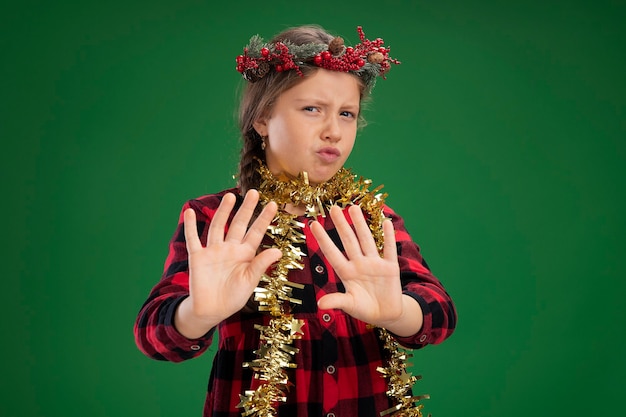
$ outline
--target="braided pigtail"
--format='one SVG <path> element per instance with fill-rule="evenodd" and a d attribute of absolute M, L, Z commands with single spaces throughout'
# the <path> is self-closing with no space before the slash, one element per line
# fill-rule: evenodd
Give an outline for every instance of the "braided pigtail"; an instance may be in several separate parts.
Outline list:
<path fill-rule="evenodd" d="M 240 154 L 239 171 L 239 187 L 243 195 L 249 190 L 258 187 L 260 183 L 260 175 L 258 171 L 259 165 L 259 160 L 264 161 L 265 159 L 265 155 L 261 147 L 262 139 L 254 129 L 251 129 L 244 137 Z"/>

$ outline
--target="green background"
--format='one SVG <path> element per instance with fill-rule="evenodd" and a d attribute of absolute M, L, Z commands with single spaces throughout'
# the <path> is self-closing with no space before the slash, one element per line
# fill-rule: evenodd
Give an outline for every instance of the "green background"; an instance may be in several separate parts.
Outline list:
<path fill-rule="evenodd" d="M 2 56 L 1 93 L 2 241 L 2 339 L 1 416 L 175 417 L 201 415 L 211 354 L 180 364 L 156 362 L 141 355 L 134 345 L 132 326 L 137 312 L 159 275 L 183 201 L 231 186 L 239 149 L 234 117 L 240 78 L 233 60 L 255 32 L 267 38 L 288 26 L 316 22 L 356 44 L 356 25 L 363 25 L 369 38 L 383 37 L 401 63 L 377 84 L 366 114 L 369 124 L 360 134 L 348 166 L 386 188 L 389 204 L 403 216 L 430 265 L 455 299 L 459 315 L 458 330 L 446 343 L 416 352 L 413 368 L 423 376 L 415 391 L 432 395 L 424 409 L 435 417 L 614 415 L 623 411 L 626 336 L 624 191 L 626 148 L 626 5 L 621 1 L 322 1 L 311 2 L 107 1 L 23 1 L 3 5 L 0 11 Z"/>

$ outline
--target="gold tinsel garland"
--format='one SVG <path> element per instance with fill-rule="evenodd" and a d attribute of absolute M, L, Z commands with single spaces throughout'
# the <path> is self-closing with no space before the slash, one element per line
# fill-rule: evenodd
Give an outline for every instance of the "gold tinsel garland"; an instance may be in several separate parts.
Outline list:
<path fill-rule="evenodd" d="M 382 253 L 384 237 L 382 229 L 384 200 L 387 194 L 378 193 L 382 186 L 370 191 L 371 180 L 356 177 L 349 170 L 341 169 L 328 181 L 317 186 L 310 186 L 306 172 L 295 179 L 277 180 L 262 162 L 259 170 L 262 179 L 259 189 L 261 206 L 273 201 L 280 207 L 267 233 L 273 239 L 273 247 L 279 248 L 283 255 L 274 266 L 270 275 L 262 275 L 263 286 L 255 288 L 255 299 L 259 304 L 259 311 L 268 312 L 271 317 L 268 326 L 255 325 L 260 332 L 260 348 L 254 352 L 258 357 L 251 362 L 247 362 L 242 365 L 253 369 L 255 378 L 262 382 L 256 390 L 245 391 L 240 397 L 239 408 L 243 408 L 242 416 L 273 417 L 277 415 L 277 407 L 280 402 L 286 402 L 287 391 L 290 385 L 287 370 L 296 367 L 291 358 L 300 351 L 293 346 L 293 341 L 302 337 L 303 320 L 295 319 L 291 312 L 291 304 L 301 304 L 301 300 L 292 298 L 292 288 L 304 288 L 301 284 L 290 282 L 288 276 L 290 270 L 305 268 L 301 258 L 306 255 L 296 246 L 306 240 L 302 232 L 303 224 L 297 220 L 297 216 L 284 210 L 286 204 L 297 206 L 304 205 L 306 209 L 305 216 L 311 218 L 324 217 L 333 204 L 343 208 L 349 205 L 359 205 L 365 213 L 370 228 L 378 248 Z M 387 380 L 388 386 L 387 394 L 396 405 L 380 413 L 381 417 L 422 417 L 422 405 L 414 404 L 429 395 L 411 396 L 412 385 L 421 378 L 407 373 L 406 359 L 410 356 L 384 328 L 375 328 L 389 357 L 385 365 L 376 369 Z"/>

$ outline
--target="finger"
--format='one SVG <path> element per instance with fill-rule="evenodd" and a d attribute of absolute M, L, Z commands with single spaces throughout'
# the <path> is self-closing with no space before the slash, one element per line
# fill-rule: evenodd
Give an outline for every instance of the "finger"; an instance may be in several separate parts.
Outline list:
<path fill-rule="evenodd" d="M 257 284 L 263 274 L 272 264 L 276 262 L 281 258 L 282 254 L 281 250 L 277 248 L 270 248 L 260 252 L 252 261 L 249 265 L 248 269 L 250 276 L 255 278 Z"/>
<path fill-rule="evenodd" d="M 224 235 L 227 222 L 236 200 L 235 196 L 231 192 L 224 195 L 220 204 L 214 215 L 209 228 L 207 240 L 207 246 L 224 242 Z"/>
<path fill-rule="evenodd" d="M 247 191 L 242 204 L 233 218 L 226 236 L 225 240 L 232 240 L 237 242 L 241 242 L 247 232 L 250 220 L 253 215 L 259 199 L 259 195 L 258 191 L 252 189 Z"/>
<path fill-rule="evenodd" d="M 333 293 L 322 296 L 318 301 L 318 308 L 323 310 L 336 309 L 340 309 L 348 313 L 351 311 L 351 297 L 343 293 Z"/>
<path fill-rule="evenodd" d="M 331 217 L 342 243 L 347 257 L 352 260 L 363 255 L 363 252 L 360 246 L 360 243 L 356 236 L 354 231 L 346 219 L 342 209 L 337 206 L 333 206 L 330 211 Z"/>
<path fill-rule="evenodd" d="M 364 217 L 361 207 L 357 205 L 353 205 L 348 210 L 351 219 L 356 232 L 360 248 L 365 256 L 378 256 L 379 253 L 371 231 Z"/>
<path fill-rule="evenodd" d="M 397 251 L 395 235 L 395 230 L 392 222 L 389 218 L 383 221 L 383 230 L 384 238 L 383 255 L 384 259 L 392 262 L 397 265 Z"/>
<path fill-rule="evenodd" d="M 187 251 L 189 253 L 202 249 L 202 246 L 198 235 L 195 211 L 191 208 L 189 208 L 184 211 L 184 231 L 186 243 Z"/>
<path fill-rule="evenodd" d="M 311 231 L 317 241 L 322 252 L 333 267 L 338 272 L 347 261 L 347 259 L 335 244 L 324 229 L 319 222 L 315 221 L 311 225 Z"/>
<path fill-rule="evenodd" d="M 269 226 L 276 214 L 277 210 L 277 206 L 275 202 L 269 202 L 263 209 L 248 230 L 243 242 L 256 248 L 259 246 Z"/>

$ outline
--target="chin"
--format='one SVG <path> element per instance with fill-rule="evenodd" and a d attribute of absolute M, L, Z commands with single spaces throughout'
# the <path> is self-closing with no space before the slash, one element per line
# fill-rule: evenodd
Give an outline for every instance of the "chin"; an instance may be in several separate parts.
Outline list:
<path fill-rule="evenodd" d="M 325 182 L 331 179 L 339 170 L 342 167 L 340 166 L 336 169 L 327 166 L 323 167 L 317 167 L 317 170 L 313 167 L 309 170 L 303 169 L 303 171 L 307 171 L 308 175 L 309 184 L 314 185 L 320 184 Z"/>
<path fill-rule="evenodd" d="M 334 174 L 334 173 L 330 175 L 314 176 L 309 175 L 309 183 L 312 185 L 317 185 L 325 182 L 331 179 Z"/>

